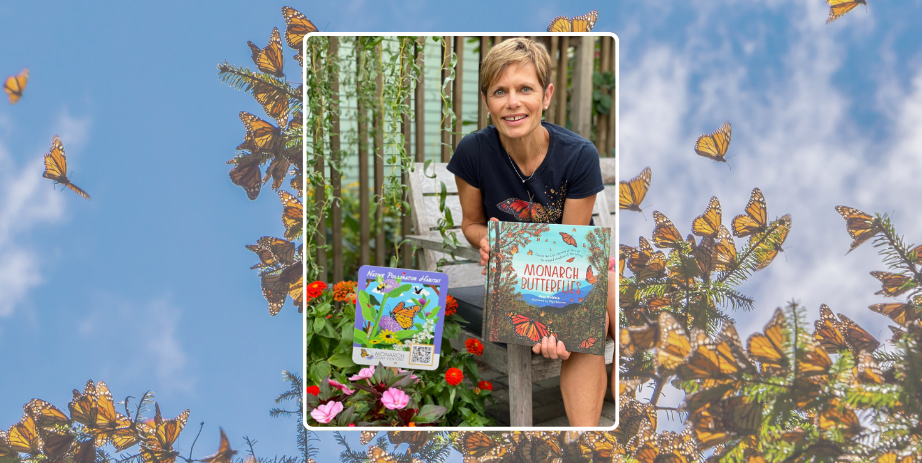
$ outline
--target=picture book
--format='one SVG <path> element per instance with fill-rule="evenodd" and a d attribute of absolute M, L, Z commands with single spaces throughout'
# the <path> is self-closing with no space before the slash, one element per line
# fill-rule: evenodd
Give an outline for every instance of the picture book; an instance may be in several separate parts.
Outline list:
<path fill-rule="evenodd" d="M 515 222 L 489 221 L 488 226 L 490 256 L 486 272 L 483 329 L 484 338 L 490 341 L 533 346 L 546 336 L 553 335 L 564 343 L 568 351 L 604 355 L 606 310 L 611 229 L 603 227 Z"/>
<path fill-rule="evenodd" d="M 356 364 L 375 365 L 380 363 L 385 366 L 406 369 L 432 370 L 438 368 L 449 277 L 443 273 L 384 267 L 362 266 L 358 273 L 358 280 L 353 349 L 353 360 Z"/>

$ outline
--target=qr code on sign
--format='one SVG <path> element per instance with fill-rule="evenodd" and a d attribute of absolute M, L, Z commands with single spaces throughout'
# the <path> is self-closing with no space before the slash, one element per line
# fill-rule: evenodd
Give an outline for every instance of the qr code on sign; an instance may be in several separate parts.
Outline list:
<path fill-rule="evenodd" d="M 414 365 L 432 365 L 433 361 L 434 345 L 426 345 L 412 344 L 411 346 L 410 359 L 408 363 Z"/>

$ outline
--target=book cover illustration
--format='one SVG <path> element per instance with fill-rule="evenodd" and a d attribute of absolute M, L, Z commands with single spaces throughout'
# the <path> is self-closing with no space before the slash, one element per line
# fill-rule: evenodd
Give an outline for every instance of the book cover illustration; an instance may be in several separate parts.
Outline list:
<path fill-rule="evenodd" d="M 436 369 L 439 363 L 443 324 L 449 277 L 443 273 L 384 267 L 363 266 L 359 269 L 352 359 L 356 364 L 373 365 L 380 363 L 389 367 L 429 370 Z"/>
<path fill-rule="evenodd" d="M 608 268 L 610 249 L 610 229 L 604 227 L 514 222 L 489 221 L 487 226 L 491 252 L 486 272 L 483 332 L 485 338 L 492 342 L 501 342 L 533 346 L 546 336 L 553 335 L 564 343 L 568 351 L 604 355 L 605 320 L 608 286 Z"/>

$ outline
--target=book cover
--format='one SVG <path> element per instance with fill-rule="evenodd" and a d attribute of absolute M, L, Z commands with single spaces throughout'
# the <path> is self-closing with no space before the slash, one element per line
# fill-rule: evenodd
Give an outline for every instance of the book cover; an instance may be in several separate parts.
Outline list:
<path fill-rule="evenodd" d="M 603 227 L 513 222 L 489 221 L 488 226 L 490 257 L 486 272 L 483 332 L 485 338 L 492 342 L 501 342 L 533 346 L 545 336 L 553 334 L 564 343 L 568 351 L 604 355 L 605 328 L 611 229 Z"/>
<path fill-rule="evenodd" d="M 449 277 L 443 273 L 384 267 L 362 266 L 358 273 L 358 280 L 353 349 L 353 361 L 357 364 L 376 365 L 380 362 L 384 366 L 411 369 L 431 370 L 438 368 Z"/>

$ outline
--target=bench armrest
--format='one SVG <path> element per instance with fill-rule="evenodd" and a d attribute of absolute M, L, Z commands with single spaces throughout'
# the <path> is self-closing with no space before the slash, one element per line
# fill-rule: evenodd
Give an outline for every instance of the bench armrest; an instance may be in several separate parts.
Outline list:
<path fill-rule="evenodd" d="M 417 247 L 434 251 L 446 253 L 450 253 L 452 251 L 443 247 L 443 242 L 441 236 L 437 235 L 433 236 L 409 235 L 404 237 L 409 240 Z M 478 250 L 464 244 L 454 249 L 454 256 L 467 259 L 480 263 L 480 254 Z"/>

